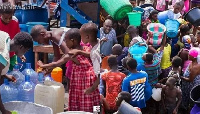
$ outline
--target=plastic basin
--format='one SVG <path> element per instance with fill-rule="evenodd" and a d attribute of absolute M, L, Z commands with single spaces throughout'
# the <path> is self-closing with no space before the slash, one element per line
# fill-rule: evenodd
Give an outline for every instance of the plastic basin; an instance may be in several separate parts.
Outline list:
<path fill-rule="evenodd" d="M 53 114 L 53 112 L 51 108 L 37 104 L 33 103 L 26 102 L 14 101 L 12 102 L 10 102 L 4 103 L 5 108 L 10 111 L 16 111 L 17 113 L 18 114 Z"/>
<path fill-rule="evenodd" d="M 166 32 L 166 28 L 163 24 L 157 23 L 150 23 L 147 27 L 148 32 L 151 34 L 152 34 L 152 35 L 149 40 L 150 43 L 154 46 L 159 46 L 161 43 L 164 36 L 165 30 Z"/>

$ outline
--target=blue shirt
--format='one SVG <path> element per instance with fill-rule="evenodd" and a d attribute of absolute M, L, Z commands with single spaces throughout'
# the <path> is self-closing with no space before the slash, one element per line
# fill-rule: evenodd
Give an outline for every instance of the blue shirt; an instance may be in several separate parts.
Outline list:
<path fill-rule="evenodd" d="M 146 107 L 146 102 L 145 104 L 146 100 L 147 100 L 151 97 L 152 93 L 152 89 L 149 83 L 148 82 L 148 76 L 146 72 L 142 71 L 141 71 L 137 73 L 132 73 L 125 78 L 122 83 L 122 91 L 126 91 L 130 93 L 132 97 L 131 100 L 130 104 L 134 107 L 137 107 L 142 108 Z"/>

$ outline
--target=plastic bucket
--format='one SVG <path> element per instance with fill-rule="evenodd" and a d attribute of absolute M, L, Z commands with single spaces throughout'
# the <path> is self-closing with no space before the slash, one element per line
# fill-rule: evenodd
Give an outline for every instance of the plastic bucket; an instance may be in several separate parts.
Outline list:
<path fill-rule="evenodd" d="M 10 111 L 14 111 L 18 113 L 16 114 L 53 114 L 53 113 L 52 109 L 46 106 L 41 105 L 33 103 L 28 102 L 15 101 L 11 102 L 4 103 L 5 110 L 6 109 Z M 1 114 L 1 111 L 0 113 Z"/>
<path fill-rule="evenodd" d="M 171 19 L 167 20 L 165 24 L 167 32 L 166 31 L 166 35 L 170 38 L 173 38 L 177 36 L 180 23 L 176 20 L 172 20 Z"/>
<path fill-rule="evenodd" d="M 32 26 L 39 25 L 43 25 L 47 30 L 47 28 L 49 24 L 44 22 L 30 22 L 26 23 L 26 24 L 28 28 L 28 32 L 30 33 L 32 28 L 34 27 Z M 34 45 L 38 45 L 38 43 L 34 41 Z"/>
<path fill-rule="evenodd" d="M 129 12 L 132 12 L 133 9 L 131 3 L 130 4 L 129 0 L 116 0 L 118 1 L 114 0 L 100 0 L 100 4 L 111 17 L 115 20 L 120 20 L 127 16 L 128 11 Z"/>
<path fill-rule="evenodd" d="M 166 10 L 168 11 L 159 12 L 157 17 L 158 19 L 161 24 L 165 24 L 166 20 L 169 19 L 174 19 L 174 15 L 173 11 L 170 10 Z"/>
<path fill-rule="evenodd" d="M 161 43 L 164 36 L 165 30 L 166 32 L 166 28 L 163 24 L 157 23 L 150 23 L 147 27 L 148 32 L 153 35 L 151 36 L 153 37 L 150 37 L 149 43 L 150 43 L 154 46 L 159 46 Z"/>
<path fill-rule="evenodd" d="M 132 25 L 136 27 L 136 26 L 140 26 L 141 24 L 142 16 L 142 12 L 131 12 L 126 14 L 128 14 L 128 16 L 130 25 Z"/>
<path fill-rule="evenodd" d="M 200 26 L 200 9 L 198 8 L 194 8 L 190 10 L 184 17 L 185 20 L 189 22 L 193 25 L 196 26 Z"/>
<path fill-rule="evenodd" d="M 146 53 L 146 52 L 148 48 L 148 46 L 147 45 L 143 46 L 138 45 L 142 42 L 139 42 L 135 44 L 128 49 L 130 50 L 128 50 L 131 55 L 137 62 L 138 63 L 143 63 L 144 62 L 142 58 L 143 54 Z"/>
<path fill-rule="evenodd" d="M 200 91 L 200 85 L 196 85 L 198 86 L 193 87 L 191 91 L 190 92 L 190 99 L 200 107 L 200 93 L 199 95 Z"/>

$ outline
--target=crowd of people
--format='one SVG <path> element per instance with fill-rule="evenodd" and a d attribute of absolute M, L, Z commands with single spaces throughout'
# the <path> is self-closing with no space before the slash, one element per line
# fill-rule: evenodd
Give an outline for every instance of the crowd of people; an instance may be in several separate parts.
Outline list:
<path fill-rule="evenodd" d="M 24 55 L 33 45 L 33 41 L 40 43 L 38 44 L 48 45 L 51 41 L 54 51 L 54 57 L 53 62 L 45 65 L 42 61 L 38 61 L 38 66 L 47 74 L 51 72 L 53 68 L 66 64 L 66 76 L 68 80 L 69 94 L 69 100 L 68 111 L 80 111 L 93 112 L 94 106 L 100 106 L 102 114 L 154 114 L 158 113 L 165 114 L 184 114 L 188 113 L 195 114 L 200 111 L 191 109 L 197 106 L 190 98 L 190 91 L 200 84 L 200 79 L 200 53 L 200 35 L 199 28 L 184 20 L 183 17 L 190 9 L 189 0 L 182 1 L 180 0 L 156 0 L 149 4 L 143 4 L 143 1 L 129 0 L 133 7 L 143 9 L 143 13 L 141 25 L 137 27 L 130 25 L 127 17 L 119 21 L 114 20 L 108 15 L 105 19 L 102 27 L 100 27 L 100 38 L 97 38 L 98 28 L 96 24 L 91 22 L 83 24 L 80 29 L 76 28 L 67 29 L 59 28 L 52 31 L 48 31 L 41 25 L 34 26 L 29 34 L 20 31 L 18 22 L 12 18 L 14 10 L 1 10 L 0 32 L 2 39 L 0 49 L 0 71 L 1 75 L 13 81 L 17 80 L 13 77 L 6 74 L 9 69 L 11 70 L 16 61 L 17 56 L 25 60 Z M 167 10 L 171 10 L 174 14 L 174 20 L 178 20 L 180 24 L 177 36 L 172 38 L 169 37 L 164 33 L 161 43 L 156 46 L 152 45 L 150 38 L 152 37 L 147 28 L 150 23 L 160 23 L 157 17 L 158 13 Z M 146 46 L 147 50 L 141 57 L 144 62 L 139 62 L 130 52 L 130 48 L 136 45 Z M 158 100 L 153 97 L 154 92 L 153 89 L 161 90 L 159 95 L 162 99 Z M 0 111 L 6 114 L 11 112 L 6 110 L 0 100 Z M 199 2 L 194 0 L 191 3 L 191 7 L 198 7 Z M 65 55 L 60 57 L 59 47 Z"/>
<path fill-rule="evenodd" d="M 100 89 L 101 99 L 104 99 L 104 109 L 105 113 L 113 113 L 120 109 L 116 103 L 116 98 L 119 96 L 120 92 L 128 92 L 131 96 L 131 100 L 127 103 L 136 109 L 136 107 L 140 108 L 141 112 L 145 114 L 154 114 L 158 113 L 165 114 L 178 114 L 176 113 L 184 114 L 188 113 L 197 114 L 192 109 L 195 103 L 190 98 L 190 91 L 198 85 L 200 84 L 199 79 L 200 72 L 198 69 L 200 68 L 199 61 L 200 48 L 199 45 L 199 34 L 200 36 L 199 28 L 183 19 L 184 16 L 191 8 L 200 6 L 198 1 L 180 0 L 157 0 L 151 1 L 147 4 L 140 0 L 139 1 L 133 0 L 129 0 L 133 7 L 133 11 L 136 8 L 141 8 L 143 12 L 141 25 L 136 27 L 129 24 L 129 18 L 127 17 L 119 21 L 114 20 L 110 15 L 106 16 L 103 24 L 100 30 L 100 53 L 102 58 L 101 69 L 102 69 L 100 83 Z M 161 42 L 157 47 L 150 42 L 151 35 L 147 27 L 150 23 L 160 23 L 158 17 L 159 12 L 170 10 L 174 13 L 174 20 L 177 20 L 180 24 L 177 36 L 172 38 L 168 37 L 165 32 Z M 148 49 L 142 56 L 143 63 L 137 61 L 137 58 L 130 54 L 130 48 L 138 44 L 138 42 L 140 46 L 147 45 Z M 152 89 L 159 89 L 160 88 L 161 92 L 160 94 L 161 100 L 152 97 Z M 127 106 L 124 110 L 128 111 L 131 108 Z M 139 50 L 131 50 L 135 52 Z"/>

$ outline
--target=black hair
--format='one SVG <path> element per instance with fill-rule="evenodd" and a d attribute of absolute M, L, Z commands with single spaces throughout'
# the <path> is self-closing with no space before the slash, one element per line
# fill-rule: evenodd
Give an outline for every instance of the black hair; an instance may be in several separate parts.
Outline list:
<path fill-rule="evenodd" d="M 112 54 L 115 55 L 121 55 L 123 50 L 121 45 L 119 44 L 115 44 L 112 48 Z"/>
<path fill-rule="evenodd" d="M 108 57 L 108 64 L 110 68 L 114 67 L 118 65 L 116 56 L 112 55 Z"/>
<path fill-rule="evenodd" d="M 182 59 L 180 57 L 176 56 L 172 59 L 172 66 L 176 67 L 177 68 L 182 65 Z"/>
<path fill-rule="evenodd" d="M 31 32 L 30 33 L 34 41 L 38 36 L 39 36 L 43 29 L 44 30 L 45 29 L 44 26 L 40 25 L 35 25 L 31 30 Z"/>
<path fill-rule="evenodd" d="M 86 23 L 81 26 L 82 30 L 86 33 L 91 35 L 93 38 L 97 38 L 98 30 L 98 28 L 96 24 L 92 22 L 88 22 L 90 23 Z"/>
<path fill-rule="evenodd" d="M 186 32 L 190 31 L 191 28 L 189 24 L 187 24 L 180 27 L 180 32 L 183 33 L 188 33 Z"/>
<path fill-rule="evenodd" d="M 131 57 L 126 57 L 122 59 L 122 64 L 124 68 L 127 68 L 127 64 L 126 64 L 128 59 Z"/>
<path fill-rule="evenodd" d="M 127 65 L 131 70 L 136 69 L 137 65 L 137 61 L 135 59 L 131 58 L 129 58 L 126 63 Z"/>
<path fill-rule="evenodd" d="M 79 42 L 80 44 L 81 40 L 80 30 L 76 28 L 72 28 L 68 31 L 67 32 L 65 38 L 67 35 L 67 38 L 72 39 L 77 41 L 78 44 Z"/>
<path fill-rule="evenodd" d="M 125 91 L 123 91 L 119 93 L 119 95 L 122 99 L 123 100 L 128 103 L 131 101 L 131 97 L 132 97 L 130 93 Z"/>
<path fill-rule="evenodd" d="M 146 56 L 146 61 L 148 62 L 152 62 L 153 60 L 153 54 L 149 53 L 147 53 Z"/>
<path fill-rule="evenodd" d="M 150 14 L 149 17 L 149 19 L 152 19 L 152 17 L 154 14 L 158 14 L 159 12 L 157 10 L 153 10 Z"/>
<path fill-rule="evenodd" d="M 8 2 L 1 4 L 0 7 L 0 14 L 13 14 L 14 12 L 14 7 Z"/>
<path fill-rule="evenodd" d="M 29 49 L 33 47 L 33 40 L 30 34 L 26 32 L 20 32 L 14 36 L 14 43 L 17 45 L 22 45 L 24 48 Z"/>
<path fill-rule="evenodd" d="M 182 7 L 182 6 L 181 2 L 176 2 L 174 6 L 176 5 L 177 6 Z"/>
<path fill-rule="evenodd" d="M 177 80 L 173 77 L 170 77 L 166 80 L 175 85 L 176 81 Z"/>
<path fill-rule="evenodd" d="M 134 27 L 133 25 L 129 25 L 127 29 L 128 32 L 131 32 L 136 31 L 136 33 L 140 33 L 139 32 L 138 28 Z"/>

